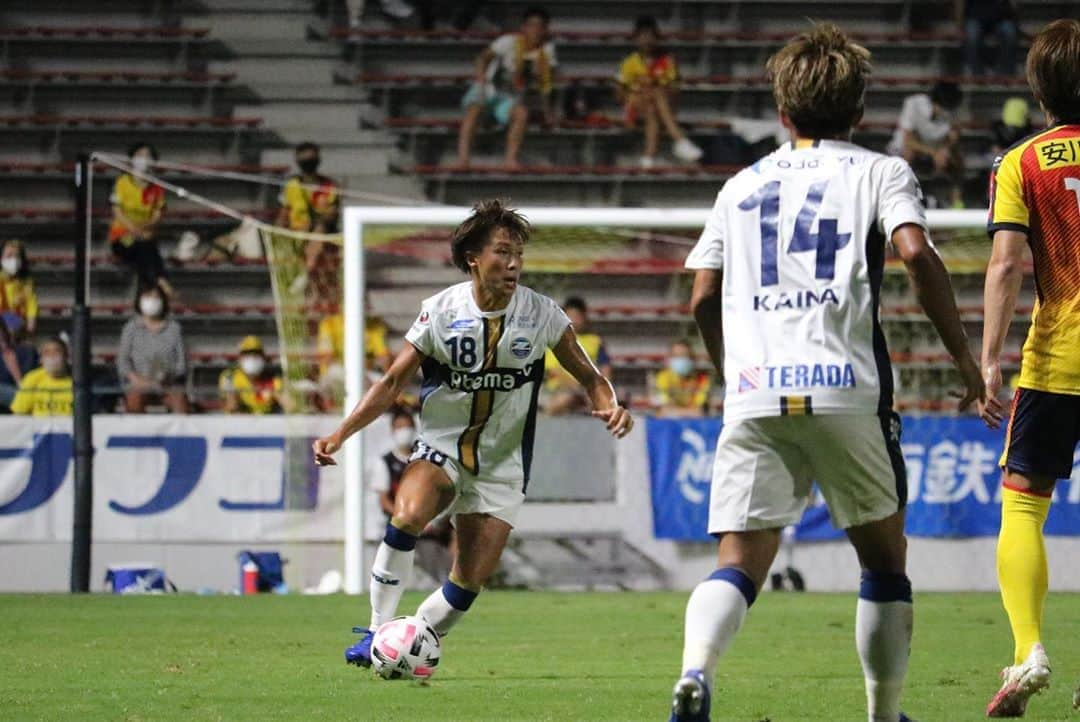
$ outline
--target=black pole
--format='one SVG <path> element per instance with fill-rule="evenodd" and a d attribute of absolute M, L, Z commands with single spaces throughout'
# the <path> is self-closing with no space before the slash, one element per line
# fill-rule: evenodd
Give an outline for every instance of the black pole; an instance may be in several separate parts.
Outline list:
<path fill-rule="evenodd" d="M 87 248 L 90 237 L 90 176 L 91 167 L 88 154 L 80 154 L 76 164 L 74 181 L 76 194 L 74 300 L 72 323 L 71 356 L 74 398 L 73 417 L 74 475 L 74 503 L 70 590 L 73 594 L 89 592 L 90 582 L 93 492 L 92 447 L 92 407 L 90 365 L 90 313 L 87 304 L 88 267 Z"/>

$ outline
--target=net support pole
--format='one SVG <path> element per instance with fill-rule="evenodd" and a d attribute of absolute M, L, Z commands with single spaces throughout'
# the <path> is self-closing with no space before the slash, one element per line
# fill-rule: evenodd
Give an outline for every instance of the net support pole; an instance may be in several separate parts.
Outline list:
<path fill-rule="evenodd" d="M 344 244 L 344 301 L 343 317 L 345 330 L 345 414 L 349 413 L 360 400 L 364 389 L 364 305 L 365 287 L 363 233 L 362 221 L 346 209 Z M 365 577 L 364 542 L 365 501 L 364 462 L 364 433 L 360 432 L 345 444 L 343 473 L 344 493 L 344 589 L 347 594 L 361 594 Z"/>
<path fill-rule="evenodd" d="M 71 593 L 87 593 L 90 587 L 93 491 L 92 447 L 92 407 L 90 365 L 90 313 L 87 303 L 89 276 L 88 248 L 91 237 L 91 164 L 88 154 L 78 156 L 74 179 L 76 203 L 74 302 L 72 318 L 71 359 L 73 383 L 74 507 L 71 559 L 70 588 Z"/>

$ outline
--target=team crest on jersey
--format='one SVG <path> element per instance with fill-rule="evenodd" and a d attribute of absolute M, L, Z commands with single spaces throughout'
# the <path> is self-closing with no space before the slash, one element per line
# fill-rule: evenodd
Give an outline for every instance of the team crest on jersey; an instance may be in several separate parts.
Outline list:
<path fill-rule="evenodd" d="M 473 328 L 476 322 L 475 319 L 469 318 L 458 318 L 448 326 L 450 330 L 467 330 Z"/>
<path fill-rule="evenodd" d="M 532 344 L 526 337 L 516 337 L 511 343 L 510 350 L 513 356 L 519 359 L 527 358 L 531 353 L 533 348 Z"/>

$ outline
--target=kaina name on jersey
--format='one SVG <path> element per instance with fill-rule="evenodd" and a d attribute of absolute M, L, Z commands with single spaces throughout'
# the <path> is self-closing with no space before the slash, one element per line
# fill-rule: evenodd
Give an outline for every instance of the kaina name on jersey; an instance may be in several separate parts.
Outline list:
<path fill-rule="evenodd" d="M 777 366 L 754 367 L 740 371 L 738 389 L 740 393 L 757 390 L 763 378 L 769 389 L 846 388 L 855 388 L 856 381 L 852 363 L 841 364 L 800 364 Z"/>
<path fill-rule="evenodd" d="M 801 290 L 793 292 L 784 292 L 759 294 L 754 296 L 753 311 L 772 311 L 784 309 L 807 309 L 826 304 L 840 305 L 839 299 L 835 291 L 829 287 L 823 291 L 809 290 Z"/>
<path fill-rule="evenodd" d="M 504 368 L 475 372 L 450 370 L 445 381 L 446 385 L 453 389 L 471 392 L 488 390 L 509 392 L 521 387 L 533 379 L 533 369 L 531 363 L 520 369 L 510 369 Z"/>

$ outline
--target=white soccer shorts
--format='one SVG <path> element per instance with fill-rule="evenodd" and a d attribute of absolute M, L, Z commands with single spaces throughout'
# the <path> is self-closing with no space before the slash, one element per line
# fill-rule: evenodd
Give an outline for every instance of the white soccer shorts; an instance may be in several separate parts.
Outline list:
<path fill-rule="evenodd" d="M 464 514 L 487 514 L 504 521 L 512 527 L 525 497 L 524 480 L 513 482 L 494 480 L 483 475 L 477 476 L 467 470 L 454 458 L 435 450 L 421 440 L 416 442 L 408 461 L 424 460 L 437 465 L 444 470 L 455 488 L 455 496 L 449 507 L 440 514 L 439 518 L 449 518 L 454 524 L 454 516 Z"/>
<path fill-rule="evenodd" d="M 723 426 L 718 443 L 712 479 L 708 533 L 782 528 L 800 521 L 811 497 L 812 483 L 816 481 L 825 499 L 834 527 L 845 529 L 886 518 L 905 506 L 907 498 L 906 472 L 900 446 L 899 416 L 845 415 L 780 416 L 748 419 Z"/>

